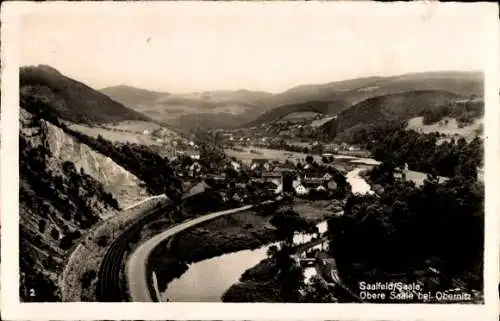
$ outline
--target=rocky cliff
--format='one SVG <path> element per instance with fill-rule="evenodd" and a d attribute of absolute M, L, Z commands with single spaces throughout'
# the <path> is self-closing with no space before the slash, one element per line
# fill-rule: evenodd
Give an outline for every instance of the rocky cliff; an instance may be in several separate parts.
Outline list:
<path fill-rule="evenodd" d="M 119 210 L 149 196 L 139 179 L 106 157 L 67 134 L 60 128 L 45 120 L 20 108 L 19 156 L 19 211 L 20 233 L 20 292 L 22 301 L 59 301 L 59 290 L 56 285 L 58 276 L 64 266 L 68 255 L 89 229 L 103 219 L 112 215 L 119 215 Z"/>
<path fill-rule="evenodd" d="M 47 126 L 47 134 L 49 148 L 53 155 L 53 158 L 63 162 L 68 161 L 72 162 L 79 171 L 81 170 L 103 184 L 105 190 L 113 195 L 117 200 L 121 208 L 125 208 L 149 196 L 143 182 L 115 162 L 110 158 L 81 143 L 67 134 L 61 129 L 49 123 Z"/>

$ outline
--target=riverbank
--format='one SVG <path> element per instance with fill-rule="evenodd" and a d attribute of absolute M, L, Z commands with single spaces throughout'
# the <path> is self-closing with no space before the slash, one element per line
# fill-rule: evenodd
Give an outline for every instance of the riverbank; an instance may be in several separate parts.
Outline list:
<path fill-rule="evenodd" d="M 176 301 L 176 298 L 185 299 L 182 293 L 171 293 L 170 282 L 175 282 L 173 290 L 184 291 L 178 283 L 183 283 L 184 273 L 190 264 L 197 262 L 194 266 L 225 254 L 252 249 L 256 249 L 273 242 L 277 241 L 281 238 L 276 232 L 276 228 L 271 224 L 271 220 L 277 208 L 247 211 L 226 217 L 219 218 L 187 231 L 179 233 L 168 242 L 156 248 L 152 254 L 150 263 L 151 269 L 156 273 L 160 292 L 166 292 L 168 298 L 172 301 Z M 316 201 L 296 200 L 293 205 L 293 209 L 302 218 L 313 224 L 323 221 L 334 213 L 334 209 L 341 208 L 340 201 Z M 195 275 L 196 278 L 203 278 L 203 275 Z M 223 288 L 219 296 L 219 301 L 222 292 L 228 288 Z M 206 270 L 199 273 L 210 273 Z M 191 272 L 193 267 L 189 267 Z M 244 272 L 245 268 L 240 274 Z"/>
<path fill-rule="evenodd" d="M 266 257 L 256 265 L 245 271 L 242 275 L 238 283 L 234 284 L 223 294 L 222 299 L 223 302 L 232 302 L 236 303 L 247 302 L 259 302 L 263 303 L 268 302 L 282 302 L 280 290 L 280 286 L 277 281 L 278 270 L 275 259 L 268 257 Z"/>

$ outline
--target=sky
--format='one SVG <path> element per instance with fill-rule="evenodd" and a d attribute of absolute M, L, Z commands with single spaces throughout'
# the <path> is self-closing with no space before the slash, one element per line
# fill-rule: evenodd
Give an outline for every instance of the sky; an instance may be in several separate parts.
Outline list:
<path fill-rule="evenodd" d="M 434 6 L 403 7 L 392 6 L 360 6 L 353 8 L 322 4 L 317 6 L 248 6 L 212 5 L 200 10 L 201 6 L 130 6 L 111 11 L 87 6 L 87 10 L 53 10 L 49 13 L 42 10 L 25 13 L 20 20 L 20 65 L 48 64 L 65 74 L 97 89 L 109 86 L 126 85 L 147 89 L 177 93 L 198 91 L 243 89 L 280 92 L 301 84 L 322 83 L 352 78 L 376 75 L 390 75 L 433 70 L 483 70 L 485 19 L 481 19 L 481 10 L 472 11 L 470 6 L 455 10 Z"/>

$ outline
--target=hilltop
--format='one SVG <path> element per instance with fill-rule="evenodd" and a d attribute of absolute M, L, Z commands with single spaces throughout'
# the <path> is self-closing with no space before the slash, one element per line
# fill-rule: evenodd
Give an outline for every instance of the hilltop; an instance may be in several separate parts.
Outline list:
<path fill-rule="evenodd" d="M 268 107 L 268 99 L 274 95 L 264 92 L 244 90 L 228 90 L 210 91 L 181 94 L 174 94 L 166 92 L 157 92 L 123 85 L 121 86 L 103 88 L 100 91 L 115 100 L 130 108 L 143 113 L 154 119 L 168 124 L 184 131 L 199 127 L 223 127 L 234 122 L 238 124 L 252 120 L 255 114 L 259 114 Z"/>
<path fill-rule="evenodd" d="M 397 93 L 422 90 L 446 91 L 462 95 L 473 95 L 482 96 L 483 86 L 482 73 L 442 71 L 434 72 L 414 73 L 388 77 L 373 76 L 332 82 L 324 84 L 310 84 L 297 86 L 277 94 L 259 91 L 241 90 L 221 90 L 178 94 L 145 90 L 128 86 L 118 86 L 101 89 L 102 93 L 130 108 L 147 115 L 153 119 L 166 123 L 182 131 L 189 131 L 194 129 L 235 128 L 246 125 L 253 126 L 271 122 L 281 119 L 292 113 L 311 112 L 332 116 L 364 100 L 375 97 Z"/>
<path fill-rule="evenodd" d="M 126 106 L 135 110 L 139 110 L 146 105 L 153 103 L 158 99 L 162 97 L 168 97 L 170 93 L 154 91 L 147 90 L 125 85 L 116 86 L 108 87 L 98 90 L 102 93 L 106 95 L 112 99 Z"/>
<path fill-rule="evenodd" d="M 292 113 L 309 111 L 321 114 L 335 116 L 340 112 L 368 99 L 395 94 L 399 94 L 417 91 L 434 91 L 438 94 L 443 91 L 462 96 L 483 96 L 483 74 L 478 72 L 444 72 L 437 72 L 415 73 L 389 77 L 372 77 L 355 79 L 321 85 L 310 85 L 297 87 L 278 95 L 282 97 L 295 97 L 295 101 L 271 109 L 247 125 L 253 126 L 278 120 Z"/>
<path fill-rule="evenodd" d="M 333 138 L 337 135 L 355 127 L 378 123 L 404 121 L 414 117 L 420 116 L 426 110 L 431 110 L 450 102 L 464 97 L 450 92 L 439 90 L 418 90 L 400 93 L 383 95 L 364 100 L 339 113 L 337 117 L 325 123 L 321 128 L 329 139 Z"/>
<path fill-rule="evenodd" d="M 145 115 L 128 108 L 86 85 L 64 75 L 57 70 L 49 66 L 43 65 L 33 66 L 21 67 L 20 72 L 20 89 L 21 99 L 30 99 L 34 101 L 38 100 L 46 102 L 53 115 L 59 118 L 76 123 L 91 124 L 110 123 L 129 120 L 148 121 L 152 120 Z"/>

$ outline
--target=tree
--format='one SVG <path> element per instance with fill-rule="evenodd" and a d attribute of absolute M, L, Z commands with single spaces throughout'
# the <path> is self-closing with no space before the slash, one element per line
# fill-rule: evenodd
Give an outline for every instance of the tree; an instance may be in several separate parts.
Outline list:
<path fill-rule="evenodd" d="M 45 232 L 46 224 L 47 223 L 44 219 L 40 219 L 38 223 L 39 232 L 43 234 Z"/>
<path fill-rule="evenodd" d="M 276 254 L 276 265 L 279 271 L 277 278 L 280 288 L 281 296 L 284 302 L 299 302 L 300 295 L 300 291 L 304 284 L 304 278 L 302 269 L 297 265 L 291 257 L 293 253 L 293 248 L 285 244 Z"/>
<path fill-rule="evenodd" d="M 88 270 L 84 272 L 80 278 L 80 281 L 82 285 L 82 288 L 85 289 L 89 288 L 90 285 L 93 279 L 95 279 L 97 275 L 96 271 L 92 269 L 93 270 Z"/>
<path fill-rule="evenodd" d="M 334 295 L 334 286 L 326 283 L 321 277 L 315 275 L 311 277 L 310 282 L 305 288 L 305 293 L 302 300 L 303 303 L 333 303 L 338 301 Z"/>
<path fill-rule="evenodd" d="M 59 231 L 55 228 L 54 227 L 51 231 L 50 236 L 51 234 L 51 236 L 54 240 L 58 240 L 60 235 Z"/>
<path fill-rule="evenodd" d="M 108 242 L 108 236 L 106 235 L 102 235 L 98 237 L 97 241 L 97 245 L 101 247 L 103 247 L 107 246 Z"/>

